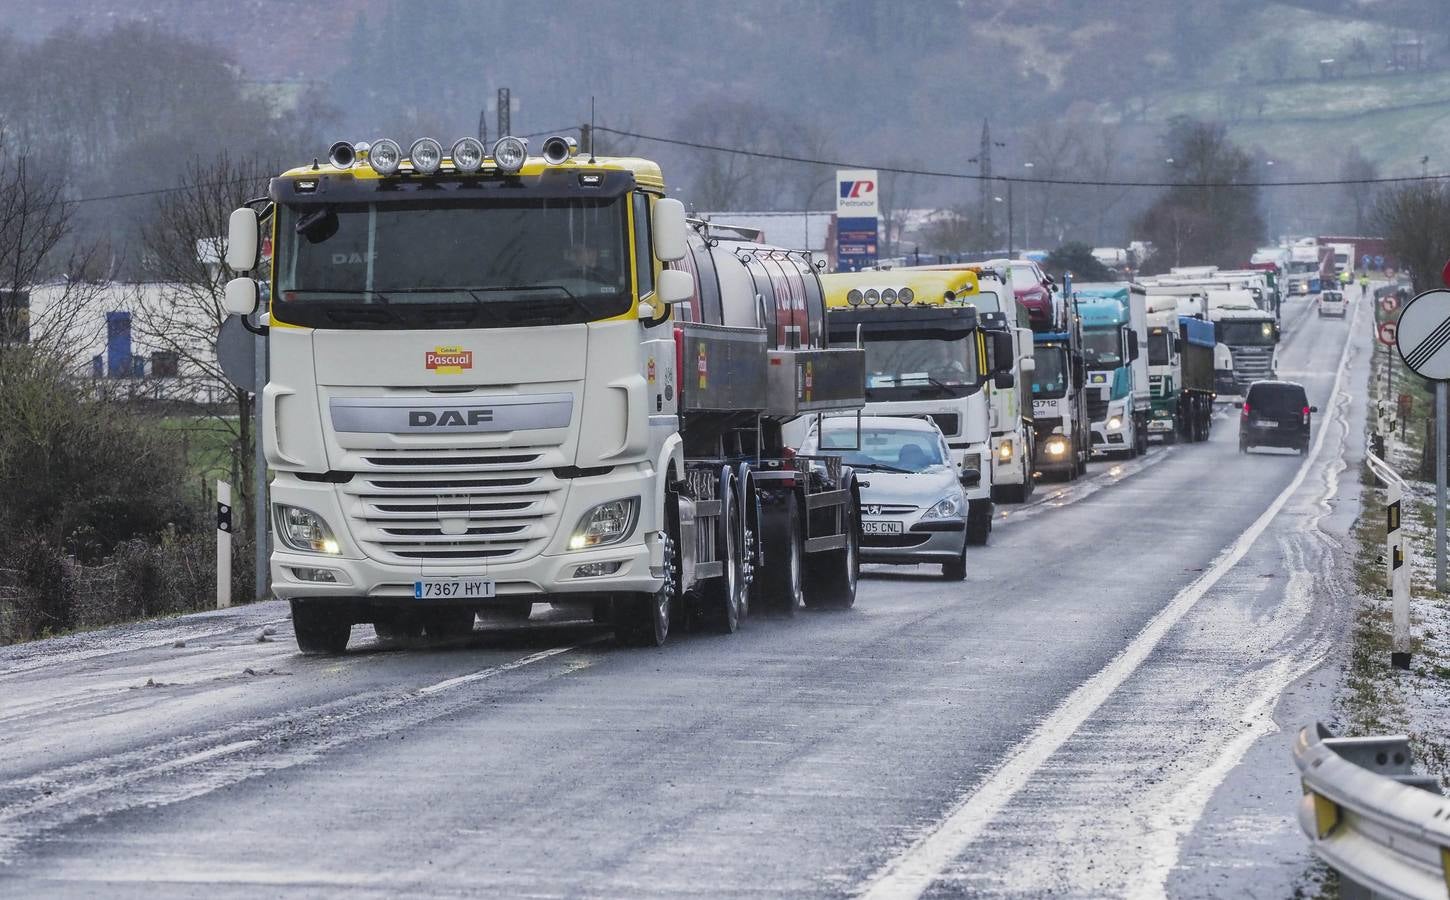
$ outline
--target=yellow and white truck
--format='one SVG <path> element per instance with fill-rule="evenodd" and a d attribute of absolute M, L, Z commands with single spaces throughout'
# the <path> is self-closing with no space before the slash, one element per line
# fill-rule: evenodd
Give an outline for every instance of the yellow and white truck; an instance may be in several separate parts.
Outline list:
<path fill-rule="evenodd" d="M 802 604 L 844 608 L 855 600 L 860 520 L 856 475 L 835 456 L 797 458 L 781 443 L 781 424 L 821 411 L 859 409 L 863 402 L 863 351 L 828 348 L 817 270 L 804 255 L 690 224 L 653 161 L 579 155 L 572 139 L 556 135 L 533 157 L 521 138 L 503 137 L 490 150 L 470 137 L 445 150 L 436 140 L 334 144 L 327 162 L 296 168 L 272 179 L 267 197 L 232 213 L 227 266 L 240 274 L 255 269 L 260 225 L 271 229 L 270 307 L 259 308 L 260 285 L 244 273 L 227 286 L 227 311 L 264 321 L 273 365 L 262 396 L 276 542 L 270 562 L 273 592 L 291 603 L 298 644 L 306 652 L 341 652 L 355 623 L 372 623 L 381 638 L 451 637 L 471 631 L 476 613 L 525 617 L 537 601 L 588 603 L 625 644 L 661 645 L 674 623 L 699 621 L 732 632 L 753 600 L 791 615 Z"/>

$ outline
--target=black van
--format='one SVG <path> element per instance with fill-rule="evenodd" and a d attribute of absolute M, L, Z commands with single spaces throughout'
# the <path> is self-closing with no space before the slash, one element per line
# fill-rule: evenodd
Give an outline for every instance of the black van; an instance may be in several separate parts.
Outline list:
<path fill-rule="evenodd" d="M 1269 446 L 1293 449 L 1302 454 L 1308 451 L 1312 414 L 1319 410 L 1309 404 L 1304 387 L 1298 383 L 1283 381 L 1259 381 L 1250 385 L 1245 400 L 1234 404 L 1241 409 L 1239 451 L 1246 454 L 1249 448 Z"/>

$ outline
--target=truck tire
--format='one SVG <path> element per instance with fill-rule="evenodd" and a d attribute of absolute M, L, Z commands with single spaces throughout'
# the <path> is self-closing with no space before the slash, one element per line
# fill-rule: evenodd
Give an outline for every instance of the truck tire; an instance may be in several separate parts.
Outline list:
<path fill-rule="evenodd" d="M 762 526 L 762 538 L 766 551 L 765 566 L 757 575 L 753 588 L 758 606 L 772 613 L 793 618 L 804 603 L 803 586 L 804 552 L 799 501 L 793 490 L 779 507 L 765 510 Z"/>
<path fill-rule="evenodd" d="M 860 569 L 860 540 L 859 507 L 854 499 L 846 503 L 845 522 L 846 546 L 842 549 L 826 551 L 807 557 L 805 569 L 804 601 L 806 606 L 813 609 L 849 609 L 854 605 Z"/>
<path fill-rule="evenodd" d="M 1177 442 L 1178 436 L 1175 425 L 1175 430 L 1163 433 L 1162 442 L 1165 446 L 1174 444 Z"/>
<path fill-rule="evenodd" d="M 992 501 L 988 500 L 969 501 L 967 522 L 966 527 L 967 543 L 976 546 L 983 546 L 987 544 L 992 528 L 994 514 Z"/>
<path fill-rule="evenodd" d="M 678 501 L 672 491 L 666 493 L 664 500 L 662 555 L 666 576 L 659 589 L 653 593 L 624 595 L 616 597 L 612 605 L 616 639 L 625 646 L 640 647 L 657 647 L 665 644 L 669 633 L 671 617 L 679 600 L 680 570 L 679 548 Z"/>
<path fill-rule="evenodd" d="M 716 551 L 718 559 L 723 563 L 723 575 L 706 581 L 700 592 L 700 619 L 709 630 L 722 634 L 732 634 L 738 630 L 745 588 L 742 537 L 735 479 L 725 479 L 721 497 L 721 512 L 716 533 Z"/>
<path fill-rule="evenodd" d="M 422 617 L 423 628 L 430 641 L 438 642 L 463 640 L 473 633 L 475 614 L 472 608 L 454 609 L 446 608 L 427 611 Z"/>
<path fill-rule="evenodd" d="M 294 599 L 290 602 L 294 632 L 299 650 L 304 654 L 315 655 L 337 655 L 345 651 L 351 633 L 352 619 L 348 612 L 327 604 Z"/>

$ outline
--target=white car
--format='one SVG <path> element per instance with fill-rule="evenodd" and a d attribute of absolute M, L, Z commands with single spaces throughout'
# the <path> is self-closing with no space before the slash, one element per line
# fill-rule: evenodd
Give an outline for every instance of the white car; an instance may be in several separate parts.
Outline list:
<path fill-rule="evenodd" d="M 1348 302 L 1343 292 L 1339 290 L 1326 290 L 1321 293 L 1318 303 L 1317 313 L 1319 317 L 1334 316 L 1341 318 L 1345 318 L 1347 314 Z"/>
<path fill-rule="evenodd" d="M 800 451 L 807 455 L 823 452 L 841 456 L 843 464 L 851 466 L 860 477 L 862 514 L 861 561 L 894 564 L 940 563 L 944 579 L 957 581 L 965 579 L 967 538 L 966 525 L 968 505 L 964 489 L 980 482 L 979 470 L 956 471 L 946 439 L 930 418 L 865 416 L 852 416 L 825 419 L 820 433 L 812 429 Z"/>

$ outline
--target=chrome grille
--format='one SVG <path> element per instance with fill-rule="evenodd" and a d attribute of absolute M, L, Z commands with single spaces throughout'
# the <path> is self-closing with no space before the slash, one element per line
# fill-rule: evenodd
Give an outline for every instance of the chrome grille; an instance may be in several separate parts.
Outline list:
<path fill-rule="evenodd" d="M 1253 382 L 1270 378 L 1272 374 L 1272 351 L 1267 348 L 1232 348 L 1232 352 L 1235 382 L 1240 385 L 1246 385 Z"/>
<path fill-rule="evenodd" d="M 464 450 L 364 450 L 363 460 L 375 470 L 358 473 L 341 490 L 351 531 L 369 557 L 385 562 L 452 561 L 511 561 L 537 555 L 554 532 L 561 509 L 563 483 L 550 468 L 527 465 L 540 462 L 545 453 L 520 452 L 517 448 L 497 452 L 472 448 Z"/>

